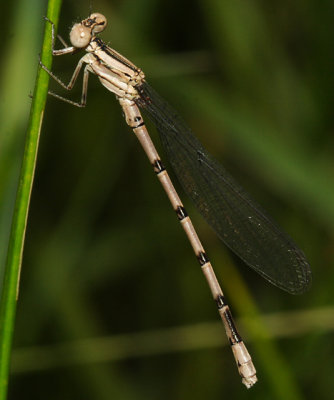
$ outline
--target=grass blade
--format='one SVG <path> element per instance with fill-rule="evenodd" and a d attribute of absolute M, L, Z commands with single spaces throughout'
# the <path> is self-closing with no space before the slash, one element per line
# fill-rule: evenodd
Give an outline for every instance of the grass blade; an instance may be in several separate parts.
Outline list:
<path fill-rule="evenodd" d="M 36 163 L 39 139 L 47 95 L 49 77 L 44 71 L 39 70 L 37 76 L 27 133 L 24 152 L 16 198 L 8 249 L 0 308 L 0 398 L 5 399 L 7 394 L 8 380 L 12 342 L 15 320 L 19 283 L 20 273 L 28 213 Z M 50 69 L 52 60 L 51 53 L 51 28 L 50 24 L 46 24 L 42 52 L 42 60 Z M 60 11 L 61 4 L 61 0 L 50 0 L 48 6 L 47 16 L 51 20 L 57 23 Z"/>

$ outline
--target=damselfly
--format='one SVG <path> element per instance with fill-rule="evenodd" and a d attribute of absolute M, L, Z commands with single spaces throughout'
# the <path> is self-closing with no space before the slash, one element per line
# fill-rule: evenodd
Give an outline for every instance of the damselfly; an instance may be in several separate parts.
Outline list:
<path fill-rule="evenodd" d="M 82 107 L 86 105 L 89 72 L 95 74 L 103 85 L 115 95 L 123 110 L 126 122 L 136 135 L 165 191 L 192 246 L 216 303 L 228 337 L 243 382 L 249 389 L 257 380 L 256 371 L 249 354 L 234 324 L 230 310 L 209 260 L 187 213 L 171 181 L 148 133 L 139 108 L 144 109 L 155 124 L 171 164 L 181 184 L 200 212 L 225 244 L 248 265 L 273 284 L 293 294 L 303 293 L 311 284 L 311 270 L 303 252 L 295 245 L 291 238 L 280 229 L 262 209 L 203 147 L 183 120 L 152 88 L 146 81 L 143 71 L 127 59 L 104 43 L 97 35 L 105 29 L 108 20 L 101 14 L 93 13 L 89 17 L 74 25 L 70 33 L 71 47 L 60 36 L 59 38 L 65 48 L 55 50 L 55 31 L 54 24 L 48 20 L 52 26 L 52 51 L 54 56 L 74 53 L 82 49 L 87 52 L 79 61 L 68 84 L 64 83 L 41 63 L 41 67 L 66 90 L 72 89 L 82 67 L 84 67 L 81 102 L 75 102 L 52 92 L 50 94 L 75 106 Z"/>

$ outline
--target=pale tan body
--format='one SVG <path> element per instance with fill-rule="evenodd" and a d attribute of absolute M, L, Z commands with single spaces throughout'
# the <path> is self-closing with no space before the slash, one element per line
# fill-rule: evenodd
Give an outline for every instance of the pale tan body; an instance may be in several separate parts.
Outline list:
<path fill-rule="evenodd" d="M 131 127 L 143 148 L 161 183 L 174 209 L 177 213 L 182 226 L 200 263 L 204 275 L 207 281 L 213 297 L 217 304 L 219 313 L 223 322 L 243 383 L 249 388 L 257 381 L 256 371 L 249 354 L 241 338 L 236 329 L 228 306 L 225 302 L 223 294 L 210 262 L 206 256 L 205 251 L 176 191 L 167 172 L 163 167 L 158 154 L 145 126 L 143 119 L 135 101 L 139 96 L 136 86 L 144 82 L 145 76 L 143 72 L 127 59 L 114 50 L 107 46 L 99 39 L 95 35 L 103 30 L 106 25 L 106 19 L 102 14 L 94 13 L 88 18 L 73 26 L 70 36 L 73 47 L 68 47 L 62 39 L 65 48 L 60 50 L 53 50 L 53 55 L 59 55 L 72 53 L 81 47 L 88 53 L 81 58 L 68 85 L 66 85 L 56 77 L 43 65 L 41 66 L 66 89 L 72 88 L 83 65 L 86 65 L 84 69 L 83 88 L 81 102 L 77 103 L 52 93 L 51 94 L 71 104 L 82 107 L 86 105 L 86 96 L 89 72 L 95 74 L 106 88 L 115 94 L 123 110 L 127 124 Z"/>

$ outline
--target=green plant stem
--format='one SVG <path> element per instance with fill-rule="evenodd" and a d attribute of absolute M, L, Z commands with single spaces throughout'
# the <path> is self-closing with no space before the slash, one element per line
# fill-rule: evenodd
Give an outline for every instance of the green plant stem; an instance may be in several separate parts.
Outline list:
<path fill-rule="evenodd" d="M 20 273 L 29 206 L 35 170 L 40 133 L 47 96 L 49 77 L 43 70 L 39 69 L 38 71 L 28 127 L 22 164 L 16 198 L 9 243 L 4 278 L 0 307 L 0 399 L 6 399 L 7 393 L 10 364 L 12 342 L 14 330 L 17 300 L 18 298 Z M 41 58 L 44 64 L 51 69 L 52 58 L 51 51 L 51 26 L 47 23 L 45 26 L 45 32 Z M 47 17 L 55 23 L 57 23 L 60 11 L 61 4 L 61 0 L 50 0 L 48 6 Z"/>

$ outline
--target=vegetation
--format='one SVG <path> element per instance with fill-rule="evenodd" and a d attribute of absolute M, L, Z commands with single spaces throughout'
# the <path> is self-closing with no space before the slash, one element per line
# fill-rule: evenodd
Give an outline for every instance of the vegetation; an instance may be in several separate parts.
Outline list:
<path fill-rule="evenodd" d="M 13 345 L 8 398 L 173 399 L 219 399 L 225 396 L 234 399 L 327 399 L 333 391 L 333 251 L 334 213 L 332 96 L 333 90 L 333 7 L 330 2 L 274 1 L 199 1 L 99 0 L 93 2 L 93 10 L 107 15 L 109 25 L 102 36 L 113 47 L 143 69 L 151 85 L 178 110 L 204 144 L 289 233 L 306 253 L 312 266 L 314 281 L 311 290 L 303 296 L 291 296 L 270 285 L 232 256 L 180 192 L 211 259 L 258 370 L 259 383 L 248 391 L 241 384 L 212 300 L 196 260 L 171 208 L 139 145 L 126 125 L 114 96 L 105 90 L 94 76 L 90 76 L 87 108 L 82 110 L 48 97 L 45 110 L 27 228 L 14 333 L 10 328 L 6 351 Z M 34 82 L 43 41 L 45 1 L 16 0 L 3 6 L 4 36 L 0 74 L 0 271 L 4 277 L 8 245 L 19 237 L 10 233 L 23 155 L 31 103 L 35 104 Z M 59 31 L 67 41 L 70 25 L 89 14 L 89 3 L 64 1 L 60 16 Z M 66 81 L 79 58 L 79 54 L 53 60 L 53 70 Z M 7 311 L 15 319 L 13 296 L 10 304 L 2 304 L 2 333 L 8 326 L 3 317 Z M 70 97 L 78 100 L 81 94 L 79 82 Z M 160 150 L 158 135 L 148 121 L 153 138 Z M 52 89 L 63 94 L 61 89 L 51 81 Z M 45 44 L 51 38 L 48 28 Z"/>

